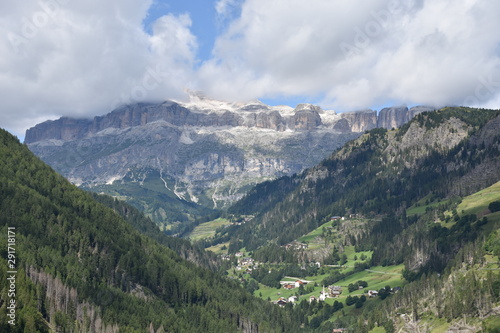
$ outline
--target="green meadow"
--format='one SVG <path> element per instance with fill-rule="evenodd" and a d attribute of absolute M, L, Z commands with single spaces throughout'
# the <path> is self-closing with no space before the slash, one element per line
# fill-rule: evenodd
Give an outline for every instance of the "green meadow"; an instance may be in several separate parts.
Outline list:
<path fill-rule="evenodd" d="M 227 219 L 222 218 L 218 218 L 218 219 L 200 224 L 190 233 L 188 237 L 193 241 L 199 240 L 214 236 L 217 229 L 223 226 L 231 224 Z"/>
<path fill-rule="evenodd" d="M 500 201 L 500 181 L 487 188 L 469 196 L 464 198 L 460 204 L 458 205 L 457 210 L 461 215 L 475 214 L 479 217 L 490 213 L 488 209 L 489 204 L 494 201 Z"/>

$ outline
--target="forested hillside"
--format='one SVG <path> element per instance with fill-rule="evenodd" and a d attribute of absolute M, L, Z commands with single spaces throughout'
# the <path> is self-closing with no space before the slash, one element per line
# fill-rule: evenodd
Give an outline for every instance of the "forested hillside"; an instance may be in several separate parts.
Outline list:
<path fill-rule="evenodd" d="M 232 214 L 255 215 L 254 219 L 244 224 L 220 230 L 211 243 L 230 240 L 229 252 L 241 250 L 253 251 L 260 256 L 269 249 L 279 252 L 287 252 L 283 246 L 328 222 L 333 216 L 362 217 L 369 222 L 348 233 L 341 242 L 343 246 L 354 246 L 356 252 L 371 251 L 369 266 L 403 265 L 402 276 L 407 283 L 402 290 L 382 302 L 367 302 L 362 311 L 336 316 L 334 327 L 348 327 L 360 332 L 366 332 L 377 327 L 389 333 L 398 329 L 427 332 L 439 326 L 476 333 L 480 327 L 487 332 L 497 332 L 499 324 L 500 276 L 498 269 L 500 214 L 495 206 L 500 205 L 499 184 L 477 194 L 476 200 L 466 196 L 498 182 L 500 178 L 500 111 L 453 107 L 421 114 L 401 128 L 394 130 L 376 129 L 347 144 L 319 165 L 293 177 L 286 177 L 256 186 L 246 197 L 231 208 Z M 344 279 L 339 274 L 335 281 Z"/>
<path fill-rule="evenodd" d="M 492 184 L 500 178 L 500 125 L 499 110 L 486 110 L 455 107 L 420 114 L 401 128 L 395 130 L 373 129 L 358 139 L 348 143 L 319 165 L 293 177 L 287 177 L 257 185 L 249 194 L 230 209 L 231 213 L 256 215 L 255 219 L 241 227 L 229 229 L 232 244 L 252 250 L 270 241 L 283 245 L 316 228 L 330 219 L 333 215 L 361 214 L 369 216 L 386 216 L 390 219 L 372 228 L 375 233 L 383 232 L 389 227 L 391 236 L 401 231 L 411 222 L 405 218 L 405 210 L 426 196 L 443 199 L 451 197 L 467 195 Z M 405 221 L 391 223 L 387 221 L 401 218 Z"/>
<path fill-rule="evenodd" d="M 142 235 L 113 210 L 97 202 L 92 195 L 79 189 L 57 174 L 37 158 L 13 136 L 1 129 L 0 134 L 0 244 L 0 332 L 7 332 L 218 332 L 292 332 L 298 329 L 296 319 L 286 312 L 252 296 L 236 283 L 179 257 L 173 250 L 148 237 Z M 16 310 L 7 309 L 13 300 Z M 15 276 L 15 283 L 6 279 Z M 173 241 L 169 246 L 177 249 Z"/>
<path fill-rule="evenodd" d="M 136 208 L 125 202 L 109 196 L 90 192 L 94 199 L 108 207 L 111 208 L 133 227 L 141 233 L 155 240 L 159 243 L 166 246 L 171 249 L 184 259 L 186 259 L 200 266 L 203 266 L 211 270 L 216 271 L 220 268 L 221 264 L 220 260 L 210 251 L 206 251 L 201 247 L 195 246 L 188 240 L 176 237 L 169 237 L 164 232 L 160 232 L 158 225 Z"/>

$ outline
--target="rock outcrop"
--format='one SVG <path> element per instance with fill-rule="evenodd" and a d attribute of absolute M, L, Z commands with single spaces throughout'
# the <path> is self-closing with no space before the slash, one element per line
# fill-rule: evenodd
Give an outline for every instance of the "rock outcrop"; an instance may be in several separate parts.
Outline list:
<path fill-rule="evenodd" d="M 322 124 L 321 118 L 319 113 L 322 109 L 316 106 L 309 104 L 299 104 L 295 109 L 294 119 L 293 117 L 294 122 L 293 124 L 295 129 L 300 130 L 313 130 Z"/>
<path fill-rule="evenodd" d="M 343 118 L 339 120 L 334 124 L 333 129 L 340 132 L 345 133 L 351 132 L 351 126 L 348 121 L 344 118 Z"/>
<path fill-rule="evenodd" d="M 377 121 L 377 127 L 382 128 L 390 129 L 397 128 L 408 121 L 408 109 L 405 105 L 401 107 L 395 107 L 383 108 L 379 113 Z"/>
<path fill-rule="evenodd" d="M 372 110 L 359 110 L 361 111 L 347 112 L 340 114 L 342 118 L 347 120 L 351 128 L 351 132 L 363 132 L 367 130 L 370 130 L 377 127 L 377 112 Z"/>
<path fill-rule="evenodd" d="M 399 127 L 406 123 L 410 120 L 416 115 L 420 113 L 434 110 L 435 109 L 430 107 L 424 106 L 416 106 L 409 109 L 405 106 L 398 107 L 393 107 L 383 108 L 379 113 L 377 121 L 377 127 L 382 128 L 390 129 Z"/>

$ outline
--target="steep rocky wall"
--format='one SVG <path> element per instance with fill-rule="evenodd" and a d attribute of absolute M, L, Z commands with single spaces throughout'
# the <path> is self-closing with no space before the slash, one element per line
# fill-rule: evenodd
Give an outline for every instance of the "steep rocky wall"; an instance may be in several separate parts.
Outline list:
<path fill-rule="evenodd" d="M 362 132 L 376 128 L 377 124 L 377 112 L 372 110 L 360 110 L 362 111 L 347 112 L 340 115 L 343 119 L 346 119 L 350 126 L 352 132 Z"/>
<path fill-rule="evenodd" d="M 281 132 L 286 130 L 301 131 L 311 131 L 325 127 L 341 132 L 363 132 L 377 127 L 381 127 L 389 129 L 399 127 L 411 119 L 415 114 L 432 109 L 425 107 L 416 107 L 409 109 L 405 107 L 394 107 L 382 109 L 377 117 L 377 111 L 368 110 L 349 112 L 327 116 L 321 108 L 310 104 L 300 104 L 293 110 L 286 112 L 281 112 L 277 109 L 261 104 L 254 104 L 244 105 L 235 109 L 201 109 L 169 101 L 159 104 L 149 104 L 141 103 L 122 107 L 108 114 L 90 119 L 73 119 L 65 117 L 52 121 L 47 121 L 27 130 L 24 143 L 29 144 L 45 140 L 57 140 L 68 141 L 82 139 L 108 129 L 123 129 L 146 125 L 154 122 L 163 121 L 178 127 L 239 127 L 270 129 Z M 327 117 L 334 120 L 332 125 L 328 126 L 326 121 Z"/>

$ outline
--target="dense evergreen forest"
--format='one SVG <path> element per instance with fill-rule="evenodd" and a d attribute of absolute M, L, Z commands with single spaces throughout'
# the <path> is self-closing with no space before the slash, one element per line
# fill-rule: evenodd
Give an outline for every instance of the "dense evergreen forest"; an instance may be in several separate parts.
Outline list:
<path fill-rule="evenodd" d="M 13 136 L 2 130 L 0 134 L 0 231 L 2 235 L 0 245 L 1 258 L 0 283 L 0 332 L 146 332 L 234 332 L 238 331 L 267 332 L 293 332 L 299 329 L 301 323 L 289 313 L 251 295 L 237 284 L 210 270 L 183 259 L 173 251 L 186 252 L 182 248 L 190 248 L 182 242 L 161 237 L 156 240 L 140 234 L 116 212 L 120 206 L 111 209 L 96 201 L 94 197 L 72 185 L 37 158 Z M 10 270 L 15 269 L 15 296 L 11 297 L 7 268 L 10 250 L 7 236 L 9 230 L 15 230 L 15 263 Z M 16 302 L 15 325 L 11 325 L 7 307 L 13 298 Z M 135 225 L 138 229 L 150 227 Z"/>
<path fill-rule="evenodd" d="M 125 202 L 106 195 L 97 194 L 92 192 L 93 198 L 99 202 L 112 209 L 117 213 L 133 227 L 141 233 L 155 240 L 159 243 L 171 249 L 184 259 L 191 261 L 198 265 L 205 267 L 213 271 L 217 271 L 222 268 L 221 261 L 212 252 L 206 251 L 201 246 L 193 246 L 190 241 L 177 237 L 169 237 L 164 233 L 159 231 L 158 226 L 150 218 L 146 217 L 143 213 L 133 206 Z"/>

